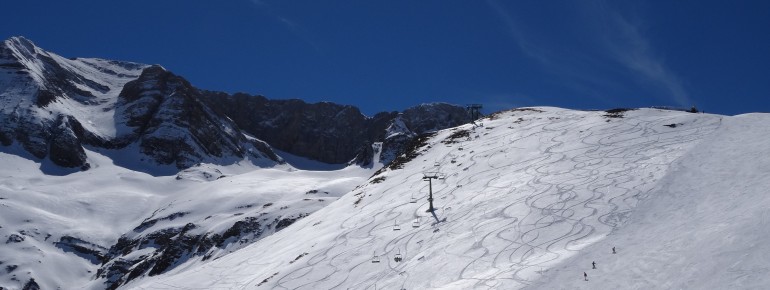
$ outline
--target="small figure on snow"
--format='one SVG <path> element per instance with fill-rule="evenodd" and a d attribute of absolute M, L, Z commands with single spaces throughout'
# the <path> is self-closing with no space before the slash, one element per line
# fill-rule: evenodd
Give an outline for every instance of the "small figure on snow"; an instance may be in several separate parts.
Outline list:
<path fill-rule="evenodd" d="M 592 263 L 593 269 L 596 269 L 596 264 L 594 260 Z"/>
<path fill-rule="evenodd" d="M 587 274 L 588 273 L 584 272 L 584 281 L 588 281 L 587 278 Z"/>
<path fill-rule="evenodd" d="M 612 247 L 612 253 L 615 254 L 616 254 L 616 250 L 615 247 Z"/>

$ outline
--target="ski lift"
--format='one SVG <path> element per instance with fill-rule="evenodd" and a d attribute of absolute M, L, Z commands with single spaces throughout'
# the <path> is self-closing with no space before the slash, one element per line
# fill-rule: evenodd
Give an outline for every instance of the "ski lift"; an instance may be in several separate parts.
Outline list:
<path fill-rule="evenodd" d="M 440 165 L 440 163 L 439 162 L 435 162 L 434 165 L 434 167 L 439 167 Z"/>
<path fill-rule="evenodd" d="M 452 158 L 451 161 L 451 163 L 456 163 L 457 162 L 455 158 Z"/>
<path fill-rule="evenodd" d="M 403 259 L 400 253 L 400 249 L 399 248 L 399 252 L 395 255 L 394 260 L 396 262 L 401 262 Z"/>
<path fill-rule="evenodd" d="M 372 263 L 380 263 L 380 259 L 378 255 L 374 255 L 372 261 Z"/>
<path fill-rule="evenodd" d="M 414 195 L 413 193 L 410 201 L 410 203 L 417 203 L 417 199 L 418 200 Z"/>
<path fill-rule="evenodd" d="M 398 225 L 396 221 L 394 221 L 393 231 L 398 231 L 400 230 L 400 226 Z"/>
<path fill-rule="evenodd" d="M 444 173 L 440 173 L 438 177 L 439 180 L 443 180 L 446 179 L 446 174 Z"/>
<path fill-rule="evenodd" d="M 413 228 L 417 228 L 421 225 L 420 224 L 419 218 L 415 220 L 412 225 Z"/>

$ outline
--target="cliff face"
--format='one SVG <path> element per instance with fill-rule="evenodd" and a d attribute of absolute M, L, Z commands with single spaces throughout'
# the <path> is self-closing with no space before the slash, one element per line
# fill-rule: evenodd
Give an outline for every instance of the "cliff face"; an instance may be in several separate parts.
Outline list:
<path fill-rule="evenodd" d="M 309 104 L 299 100 L 269 100 L 261 96 L 251 96 L 243 94 L 230 95 L 210 92 L 205 94 L 206 101 L 213 109 L 221 114 L 228 116 L 246 132 L 265 141 L 280 150 L 328 163 L 344 163 L 350 161 L 363 144 L 374 142 L 377 130 L 372 126 L 374 118 L 368 118 L 355 107 L 325 102 L 313 104 Z"/>
<path fill-rule="evenodd" d="M 209 106 L 221 114 L 226 115 L 245 131 L 283 151 L 328 163 L 345 163 L 355 159 L 366 165 L 368 158 L 356 157 L 371 155 L 371 144 L 376 142 L 395 143 L 402 143 L 403 139 L 410 139 L 423 133 L 457 126 L 469 122 L 469 118 L 462 107 L 440 103 L 422 105 L 410 108 L 401 113 L 397 112 L 382 112 L 370 117 L 365 116 L 356 107 L 326 102 L 311 104 L 298 100 L 269 100 L 264 97 L 241 94 L 228 95 L 223 93 L 207 92 L 203 95 Z"/>
<path fill-rule="evenodd" d="M 95 59 L 67 59 L 39 48 L 25 38 L 15 37 L 3 42 L 0 49 L 0 116 L 0 145 L 9 146 L 15 142 L 36 158 L 49 160 L 60 167 L 89 169 L 88 160 L 84 145 L 107 149 L 131 150 L 136 150 L 153 164 L 170 165 L 182 169 L 201 162 L 223 163 L 245 158 L 265 160 L 267 164 L 283 162 L 265 142 L 247 136 L 226 116 L 216 114 L 201 101 L 201 93 L 188 82 L 159 66 Z"/>
<path fill-rule="evenodd" d="M 187 168 L 200 161 L 213 158 L 220 159 L 252 157 L 257 158 L 265 158 L 275 161 L 280 160 L 265 143 L 255 139 L 248 139 L 235 124 L 225 116 L 218 115 L 202 102 L 200 92 L 184 79 L 169 72 L 158 66 L 151 66 L 143 71 L 139 78 L 126 84 L 119 96 L 116 114 L 125 128 L 116 139 L 120 145 L 137 142 L 142 153 L 153 158 L 161 164 L 174 164 L 178 168 Z"/>
<path fill-rule="evenodd" d="M 108 61 L 97 59 L 66 59 L 43 50 L 24 38 L 15 37 L 3 42 L 0 47 L 0 141 L 5 147 L 17 142 L 28 152 L 38 159 L 48 158 L 57 166 L 88 168 L 83 144 L 104 144 L 108 139 L 103 120 L 110 114 L 116 95 L 125 83 L 137 77 L 145 66 L 136 63 Z"/>
<path fill-rule="evenodd" d="M 430 104 L 417 106 L 401 112 L 382 112 L 371 117 L 363 115 L 357 107 L 326 102 L 310 104 L 300 100 L 270 100 L 261 96 L 204 91 L 197 89 L 184 79 L 159 66 L 98 59 L 67 59 L 39 48 L 27 39 L 15 37 L 3 42 L 0 48 L 0 130 L 0 145 L 8 146 L 16 142 L 34 157 L 51 161 L 61 167 L 88 169 L 88 156 L 84 146 L 122 151 L 115 154 L 139 153 L 152 164 L 170 165 L 182 170 L 200 162 L 223 164 L 247 158 L 268 165 L 279 163 L 283 160 L 272 151 L 271 146 L 289 153 L 332 164 L 354 162 L 364 166 L 371 165 L 373 155 L 372 144 L 382 142 L 381 162 L 387 163 L 400 153 L 404 144 L 416 136 L 427 132 L 456 126 L 470 121 L 462 107 L 446 104 Z"/>

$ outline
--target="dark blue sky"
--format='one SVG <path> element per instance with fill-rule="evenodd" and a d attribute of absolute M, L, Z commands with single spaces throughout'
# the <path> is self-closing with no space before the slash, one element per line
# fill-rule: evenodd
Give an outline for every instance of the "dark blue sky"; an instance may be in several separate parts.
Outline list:
<path fill-rule="evenodd" d="M 0 34 L 3 39 L 21 34 L 42 47 L 66 57 L 97 57 L 163 65 L 203 89 L 260 94 L 276 99 L 299 98 L 311 102 L 328 101 L 359 106 L 368 116 L 379 111 L 398 110 L 424 102 L 442 101 L 459 104 L 482 103 L 487 112 L 517 106 L 547 105 L 581 109 L 656 106 L 697 106 L 704 111 L 726 114 L 770 111 L 770 1 L 605 1 L 453 1 L 449 0 L 325 1 L 236 0 L 220 1 L 192 0 L 73 1 L 4 1 Z"/>

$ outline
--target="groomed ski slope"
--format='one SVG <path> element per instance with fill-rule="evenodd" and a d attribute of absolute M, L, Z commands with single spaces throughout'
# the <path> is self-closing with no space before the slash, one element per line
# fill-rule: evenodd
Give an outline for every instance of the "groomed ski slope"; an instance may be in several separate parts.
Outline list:
<path fill-rule="evenodd" d="M 770 191 L 770 116 L 766 114 L 748 114 L 724 118 L 720 128 L 683 156 L 653 190 L 655 196 L 638 207 L 626 226 L 613 233 L 603 241 L 585 249 L 570 260 L 547 273 L 534 288 L 545 289 L 770 289 Z M 580 281 L 583 270 L 589 274 L 589 282 Z M 591 261 L 596 261 L 598 269 L 589 271 Z M 611 246 L 616 246 L 617 254 L 611 255 Z"/>
<path fill-rule="evenodd" d="M 483 126 L 467 125 L 439 132 L 418 151 L 422 154 L 399 169 L 373 176 L 368 185 L 353 190 L 335 202 L 282 231 L 238 251 L 197 267 L 175 270 L 167 275 L 145 278 L 125 287 L 131 289 L 573 289 L 664 289 L 669 288 L 714 289 L 708 286 L 753 287 L 753 275 L 767 275 L 767 251 L 762 252 L 761 216 L 767 216 L 768 201 L 759 192 L 767 188 L 768 165 L 756 153 L 767 155 L 767 115 L 731 117 L 647 109 L 624 112 L 621 118 L 606 117 L 604 112 L 587 112 L 544 107 L 507 112 L 481 122 Z M 427 211 L 428 182 L 422 180 L 424 172 L 436 172 L 445 178 L 432 181 L 438 224 Z M 458 143 L 444 142 L 465 129 L 469 136 L 453 139 Z M 590 262 L 595 260 L 600 269 L 590 270 Z M 615 256 L 610 253 L 612 245 L 620 250 Z M 590 273 L 589 281 L 583 281 L 583 271 Z M 419 198 L 418 203 L 410 203 L 412 196 Z M 394 260 L 397 254 L 404 259 L 399 263 Z M 741 248 L 722 247 L 731 243 Z M 707 275 L 705 281 L 692 282 Z M 374 255 L 381 260 L 373 264 Z"/>

